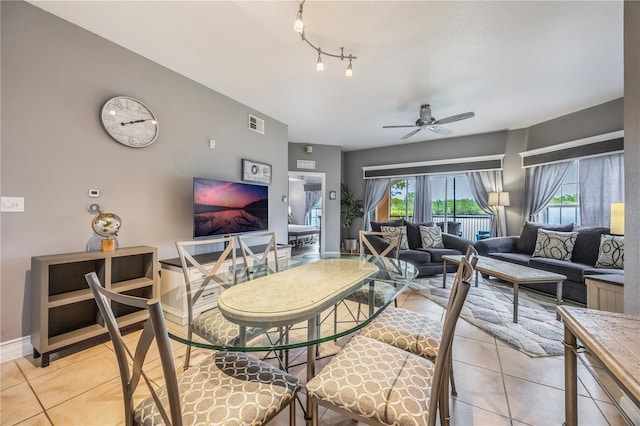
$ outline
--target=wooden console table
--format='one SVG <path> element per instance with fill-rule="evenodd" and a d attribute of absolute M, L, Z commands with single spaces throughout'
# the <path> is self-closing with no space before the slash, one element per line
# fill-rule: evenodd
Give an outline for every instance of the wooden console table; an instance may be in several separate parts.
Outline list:
<path fill-rule="evenodd" d="M 567 306 L 561 306 L 556 309 L 565 324 L 564 340 L 565 348 L 565 426 L 578 426 L 577 369 L 577 355 L 578 349 L 577 340 L 581 343 L 592 356 L 599 360 L 621 388 L 638 407 L 640 404 L 640 317 L 596 310 Z"/>
<path fill-rule="evenodd" d="M 587 308 L 622 313 L 624 308 L 624 286 L 624 274 L 608 274 L 604 275 L 589 275 L 585 276 L 585 284 L 587 288 Z"/>

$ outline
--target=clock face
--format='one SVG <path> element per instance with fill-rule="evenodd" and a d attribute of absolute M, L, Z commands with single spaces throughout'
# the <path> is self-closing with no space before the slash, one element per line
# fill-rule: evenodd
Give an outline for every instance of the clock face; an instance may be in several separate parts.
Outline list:
<path fill-rule="evenodd" d="M 156 117 L 148 107 L 138 100 L 129 97 L 121 96 L 117 96 L 107 101 L 103 106 L 101 112 L 101 122 L 106 132 L 119 143 L 131 147 L 144 147 L 149 145 L 154 142 L 157 137 L 159 130 L 159 126 Z"/>

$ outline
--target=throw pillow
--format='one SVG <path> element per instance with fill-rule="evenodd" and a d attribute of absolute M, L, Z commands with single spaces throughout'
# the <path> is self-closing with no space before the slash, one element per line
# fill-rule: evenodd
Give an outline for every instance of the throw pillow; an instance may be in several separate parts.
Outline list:
<path fill-rule="evenodd" d="M 535 247 L 535 250 L 532 257 L 538 257 L 551 258 L 561 260 L 570 261 L 578 232 L 564 232 L 550 231 L 543 229 L 538 229 L 538 234 Z"/>
<path fill-rule="evenodd" d="M 437 226 L 431 227 L 424 226 L 420 226 L 420 231 L 422 243 L 422 248 L 445 248 L 442 237 L 442 233 L 441 229 Z"/>
<path fill-rule="evenodd" d="M 598 268 L 624 269 L 624 236 L 602 235 L 601 238 L 598 256 L 595 267 Z"/>
<path fill-rule="evenodd" d="M 521 233 L 516 244 L 516 248 L 519 253 L 532 254 L 535 250 L 538 232 L 539 229 L 543 229 L 557 231 L 566 232 L 573 231 L 574 224 L 558 225 L 545 224 L 532 222 L 527 221 L 524 225 Z"/>
<path fill-rule="evenodd" d="M 394 232 L 401 231 L 401 236 L 400 249 L 403 250 L 409 249 L 407 238 L 407 230 L 406 226 L 381 226 L 381 232 Z M 386 237 L 386 236 L 382 238 L 389 242 L 393 242 L 393 237 Z"/>

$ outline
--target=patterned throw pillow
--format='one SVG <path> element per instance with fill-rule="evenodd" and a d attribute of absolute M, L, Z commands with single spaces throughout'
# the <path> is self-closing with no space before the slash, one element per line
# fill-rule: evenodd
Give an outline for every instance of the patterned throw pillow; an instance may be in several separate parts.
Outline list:
<path fill-rule="evenodd" d="M 442 232 L 439 226 L 434 227 L 420 226 L 420 232 L 422 244 L 422 248 L 445 248 L 442 237 Z"/>
<path fill-rule="evenodd" d="M 406 226 L 380 226 L 381 232 L 394 232 L 401 231 L 401 237 L 400 248 L 401 250 L 405 249 L 409 249 L 407 237 L 407 230 Z M 382 237 L 389 242 L 392 242 L 392 237 Z"/>
<path fill-rule="evenodd" d="M 624 269 L 624 236 L 605 235 L 607 234 L 601 236 L 598 258 L 595 265 L 596 268 Z"/>
<path fill-rule="evenodd" d="M 532 257 L 538 257 L 551 258 L 561 260 L 570 261 L 575 243 L 578 235 L 578 232 L 565 232 L 551 231 L 542 229 L 538 229 L 538 231 L 535 249 Z"/>

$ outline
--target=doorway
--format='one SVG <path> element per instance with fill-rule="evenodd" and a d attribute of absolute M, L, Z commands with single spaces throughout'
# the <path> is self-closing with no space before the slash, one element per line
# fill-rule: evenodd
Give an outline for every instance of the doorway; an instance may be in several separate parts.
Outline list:
<path fill-rule="evenodd" d="M 325 226 L 324 202 L 326 198 L 325 189 L 325 173 L 311 172 L 296 172 L 288 173 L 289 180 L 288 201 L 288 241 L 292 246 L 292 255 L 314 252 L 322 252 L 324 245 L 324 236 L 322 231 Z"/>

